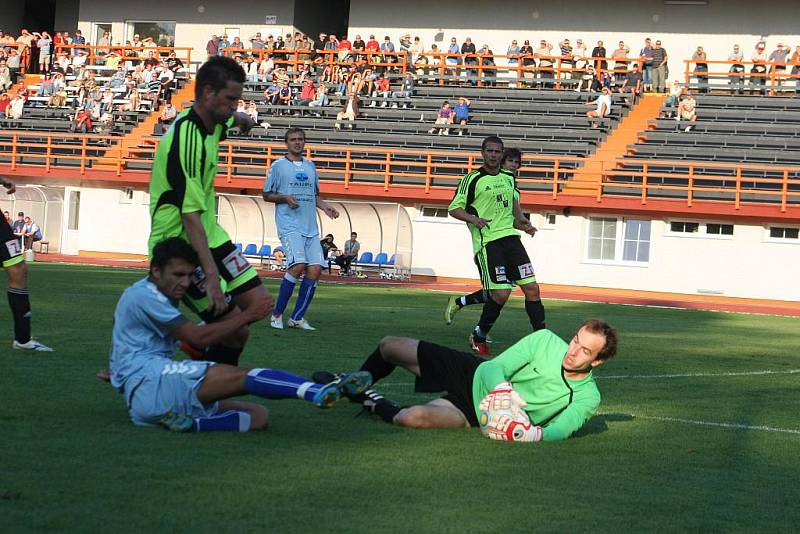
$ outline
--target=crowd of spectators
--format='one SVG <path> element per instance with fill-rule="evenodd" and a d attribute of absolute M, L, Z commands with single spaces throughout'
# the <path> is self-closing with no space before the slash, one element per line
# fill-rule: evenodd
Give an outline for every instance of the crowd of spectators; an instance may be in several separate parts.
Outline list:
<path fill-rule="evenodd" d="M 18 212 L 16 220 L 12 220 L 10 213 L 5 210 L 3 214 L 7 223 L 11 226 L 13 234 L 18 238 L 24 250 L 28 250 L 32 249 L 34 243 L 42 240 L 43 236 L 42 231 L 38 224 L 29 216 L 25 216 L 24 212 Z"/>
<path fill-rule="evenodd" d="M 83 133 L 94 132 L 109 134 L 114 131 L 115 113 L 123 111 L 151 110 L 171 100 L 176 74 L 186 67 L 173 51 L 165 56 L 156 49 L 156 43 L 150 38 L 140 39 L 138 34 L 124 45 L 138 48 L 129 51 L 118 44 L 112 44 L 109 32 L 100 37 L 92 50 L 83 46 L 89 44 L 79 29 L 75 33 L 57 32 L 52 37 L 46 32 L 29 32 L 24 28 L 17 37 L 0 32 L 0 109 L 6 119 L 14 120 L 21 118 L 25 106 L 68 107 L 74 111 L 69 115 L 70 130 Z M 29 87 L 25 85 L 23 75 L 39 73 L 40 83 Z"/>

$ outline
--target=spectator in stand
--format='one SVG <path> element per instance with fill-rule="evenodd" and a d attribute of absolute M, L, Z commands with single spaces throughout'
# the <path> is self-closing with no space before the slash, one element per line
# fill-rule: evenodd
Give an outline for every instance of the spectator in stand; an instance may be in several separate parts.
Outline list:
<path fill-rule="evenodd" d="M 6 118 L 12 120 L 16 120 L 22 117 L 25 100 L 19 93 L 12 97 L 6 109 Z"/>
<path fill-rule="evenodd" d="M 412 63 L 411 60 L 410 51 L 412 44 L 411 38 L 410 34 L 404 34 L 399 40 L 399 52 L 405 56 L 407 64 Z M 402 63 L 402 56 L 397 60 Z"/>
<path fill-rule="evenodd" d="M 537 77 L 539 80 L 546 79 L 552 79 L 556 76 L 553 68 L 552 51 L 553 46 L 545 40 L 541 40 L 539 47 L 535 51 L 535 55 L 539 60 L 537 71 Z M 548 82 L 544 82 L 544 87 L 551 87 L 552 83 Z"/>
<path fill-rule="evenodd" d="M 415 36 L 412 44 L 409 49 L 411 61 L 412 64 L 416 64 L 420 58 L 420 54 L 424 53 L 424 45 L 421 41 L 419 36 Z"/>
<path fill-rule="evenodd" d="M 392 92 L 391 96 L 393 101 L 392 108 L 397 108 L 399 100 L 403 99 L 402 106 L 404 109 L 408 107 L 408 102 L 414 94 L 415 90 L 415 85 L 416 75 L 410 72 L 406 72 L 401 82 L 401 86 L 400 91 Z"/>
<path fill-rule="evenodd" d="M 31 68 L 31 48 L 34 38 L 34 36 L 29 33 L 27 29 L 22 29 L 21 34 L 16 40 L 20 57 L 20 72 L 26 74 L 30 72 Z"/>
<path fill-rule="evenodd" d="M 463 126 L 467 125 L 470 119 L 470 108 L 471 102 L 468 98 L 461 96 L 463 97 L 459 97 L 458 103 L 454 107 L 454 117 L 453 122 L 459 125 Z M 458 135 L 462 136 L 466 128 L 458 128 Z"/>
<path fill-rule="evenodd" d="M 660 93 L 665 92 L 665 86 L 667 73 L 666 72 L 668 60 L 668 55 L 666 50 L 661 45 L 661 41 L 656 39 L 655 46 L 652 51 L 653 64 L 652 75 L 652 79 L 653 91 Z"/>
<path fill-rule="evenodd" d="M 309 104 L 310 110 L 318 107 L 327 106 L 329 102 L 327 94 L 327 87 L 324 83 L 320 83 L 316 90 L 315 97 Z M 317 112 L 313 112 L 318 116 L 321 116 L 321 114 Z"/>
<path fill-rule="evenodd" d="M 359 61 L 366 58 L 363 53 L 366 48 L 366 44 L 363 40 L 360 35 L 356 35 L 354 40 L 352 43 L 352 48 L 353 56 L 355 61 Z"/>
<path fill-rule="evenodd" d="M 277 105 L 279 100 L 280 88 L 276 81 L 274 81 L 266 88 L 264 95 L 265 99 L 265 103 L 269 105 Z"/>
<path fill-rule="evenodd" d="M 597 77 L 593 65 L 589 64 L 586 68 L 576 89 L 576 92 L 580 92 L 584 90 L 591 92 L 600 92 L 603 86 Z"/>
<path fill-rule="evenodd" d="M 600 123 L 594 119 L 602 119 L 606 117 L 610 114 L 612 107 L 612 102 L 611 89 L 607 87 L 603 87 L 601 94 L 595 101 L 589 103 L 588 105 L 596 106 L 595 110 L 586 111 L 586 115 L 590 122 L 592 128 L 598 128 Z"/>
<path fill-rule="evenodd" d="M 71 45 L 78 45 L 82 47 L 86 44 L 86 39 L 82 34 L 81 30 L 76 30 L 72 39 Z M 73 48 L 73 55 L 77 54 L 79 50 L 88 55 L 88 52 L 86 48 Z"/>
<path fill-rule="evenodd" d="M 328 36 L 328 41 L 324 45 L 324 51 L 334 52 L 338 50 L 338 42 L 336 36 L 332 34 Z"/>
<path fill-rule="evenodd" d="M 615 60 L 614 65 L 614 78 L 618 83 L 622 83 L 626 76 L 628 68 L 628 56 L 630 49 L 623 41 L 619 41 L 618 48 L 612 52 L 611 58 Z"/>
<path fill-rule="evenodd" d="M 587 49 L 582 39 L 577 39 L 576 44 L 572 51 L 573 59 L 573 64 L 572 79 L 581 80 L 584 73 L 589 63 L 585 58 L 587 57 Z"/>
<path fill-rule="evenodd" d="M 696 50 L 693 54 L 692 59 L 695 65 L 694 72 L 697 78 L 700 93 L 708 93 L 708 64 L 706 63 L 707 55 L 702 46 L 698 46 Z"/>
<path fill-rule="evenodd" d="M 11 102 L 11 98 L 7 92 L 0 92 L 0 116 L 5 117 L 6 115 L 6 111 Z"/>
<path fill-rule="evenodd" d="M 674 108 L 677 108 L 683 90 L 679 80 L 675 80 L 670 84 L 669 91 L 669 95 L 664 104 L 664 111 L 662 111 L 659 117 L 662 118 L 672 118 Z"/>
<path fill-rule="evenodd" d="M 516 40 L 512 40 L 511 44 L 507 48 L 506 54 L 508 57 L 507 62 L 510 67 L 516 67 L 519 63 L 520 48 Z"/>
<path fill-rule="evenodd" d="M 294 101 L 294 105 L 299 106 L 303 106 L 307 107 L 314 100 L 316 92 L 316 88 L 313 79 L 307 78 L 304 82 L 301 91 Z"/>
<path fill-rule="evenodd" d="M 697 118 L 696 111 L 696 101 L 688 88 L 684 88 L 684 96 L 678 106 L 676 121 L 680 122 L 680 120 L 687 120 L 691 123 L 686 127 L 684 131 L 689 133 L 693 128 Z"/>
<path fill-rule="evenodd" d="M 560 64 L 561 72 L 559 78 L 564 79 L 572 77 L 571 68 L 572 70 L 574 62 L 573 59 L 573 48 L 571 45 L 570 40 L 565 38 L 559 43 L 561 60 L 560 58 Z"/>
<path fill-rule="evenodd" d="M 47 32 L 43 32 L 35 45 L 39 48 L 39 72 L 44 73 L 48 72 L 50 68 L 52 56 L 52 50 L 53 44 L 51 36 Z"/>
<path fill-rule="evenodd" d="M 484 44 L 482 48 L 478 52 L 479 56 L 479 61 L 484 67 L 488 67 L 483 70 L 482 77 L 485 79 L 490 78 L 485 82 L 487 86 L 491 86 L 495 85 L 498 72 L 496 68 L 494 68 L 496 65 L 493 51 L 490 49 L 488 44 Z"/>
<path fill-rule="evenodd" d="M 206 49 L 207 55 L 209 58 L 218 55 L 219 49 L 219 39 L 217 35 L 212 35 L 211 39 L 207 42 Z"/>
<path fill-rule="evenodd" d="M 219 40 L 217 44 L 217 55 L 221 56 L 226 55 L 225 50 L 231 46 L 231 44 L 226 34 L 223 34 Z"/>
<path fill-rule="evenodd" d="M 652 81 L 654 65 L 653 54 L 654 47 L 652 46 L 652 42 L 650 38 L 646 38 L 644 42 L 644 46 L 641 50 L 639 55 L 644 59 L 643 69 L 644 67 L 643 76 L 644 91 L 652 91 Z"/>
<path fill-rule="evenodd" d="M 265 48 L 265 43 L 262 37 L 261 32 L 256 32 L 256 34 L 249 39 L 250 44 L 250 48 L 254 50 L 260 50 Z"/>
<path fill-rule="evenodd" d="M 607 58 L 607 53 L 606 49 L 602 40 L 599 41 L 597 41 L 597 45 L 593 48 L 591 55 L 595 58 Z M 594 67 L 595 71 L 605 71 L 607 68 L 607 63 L 604 59 L 595 60 Z"/>
<path fill-rule="evenodd" d="M 177 115 L 177 110 L 173 104 L 167 103 L 162 110 L 154 131 L 155 135 L 162 135 L 174 121 Z"/>
<path fill-rule="evenodd" d="M 12 222 L 12 220 L 9 211 L 5 210 L 7 211 L 4 211 L 4 216 L 6 221 L 10 226 Z M 1 41 L 2 35 L 0 35 L 0 44 L 2 44 L 2 39 Z"/>
<path fill-rule="evenodd" d="M 743 62 L 743 55 L 738 44 L 735 44 L 727 59 L 729 61 L 734 62 L 730 67 L 729 85 L 733 88 L 735 85 L 738 94 L 743 94 L 744 89 L 745 69 Z"/>
<path fill-rule="evenodd" d="M 76 111 L 73 121 L 70 127 L 70 131 L 80 133 L 90 133 L 93 129 L 91 114 L 87 109 L 82 108 Z"/>
<path fill-rule="evenodd" d="M 458 73 L 457 69 L 453 70 L 457 65 L 461 64 L 462 59 L 460 55 L 460 46 L 459 46 L 456 38 L 452 36 L 450 45 L 448 49 L 448 54 L 446 61 L 447 65 L 453 67 L 446 71 L 447 75 L 453 75 Z"/>
<path fill-rule="evenodd" d="M 230 49 L 231 48 L 238 51 L 243 50 L 245 47 L 239 36 L 235 36 L 233 40 L 230 45 Z"/>
<path fill-rule="evenodd" d="M 800 46 L 797 46 L 795 50 L 789 60 L 791 65 L 792 65 L 791 74 L 795 81 L 795 93 L 800 96 Z"/>
<path fill-rule="evenodd" d="M 275 68 L 274 62 L 269 54 L 265 53 L 262 58 L 259 64 L 258 71 L 259 82 L 268 82 L 272 80 L 273 72 Z"/>
<path fill-rule="evenodd" d="M 393 55 L 395 51 L 395 47 L 391 40 L 389 36 L 385 36 L 384 41 L 380 47 L 381 52 L 383 55 L 382 59 L 384 63 L 392 63 L 396 62 L 396 56 Z"/>
<path fill-rule="evenodd" d="M 66 85 L 62 82 L 58 88 L 54 92 L 50 97 L 47 104 L 48 107 L 65 107 L 67 103 L 67 98 Z M 61 76 L 60 73 L 55 76 Z"/>
<path fill-rule="evenodd" d="M 370 63 L 380 62 L 380 58 L 372 54 L 379 54 L 381 48 L 380 43 L 376 40 L 374 35 L 370 35 L 368 40 L 365 46 L 365 50 L 368 54 L 367 53 L 367 58 Z"/>
<path fill-rule="evenodd" d="M 752 54 L 751 59 L 754 64 L 753 65 L 750 72 L 750 94 L 753 95 L 755 91 L 756 86 L 762 96 L 766 94 L 766 75 L 767 69 L 766 64 L 767 58 L 765 50 L 765 43 L 762 41 L 757 44 Z"/>
<path fill-rule="evenodd" d="M 433 134 L 438 132 L 438 135 L 449 135 L 449 128 L 442 125 L 448 125 L 452 124 L 453 118 L 453 110 L 450 106 L 449 101 L 445 101 L 437 112 L 437 116 L 435 120 L 434 126 L 430 129 L 428 133 Z"/>
<path fill-rule="evenodd" d="M 25 217 L 24 212 L 20 211 L 18 214 L 17 219 L 11 224 L 12 228 L 12 231 L 15 236 L 19 236 L 21 246 L 22 242 L 22 236 L 24 231 L 25 221 Z"/>
<path fill-rule="evenodd" d="M 6 60 L 6 64 L 9 70 L 10 79 L 12 83 L 15 83 L 19 76 L 21 69 L 21 56 L 19 52 L 15 49 L 11 49 L 8 56 Z"/>
<path fill-rule="evenodd" d="M 13 82 L 11 71 L 7 65 L 7 61 L 3 59 L 0 59 L 0 91 L 6 91 L 12 86 Z"/>
<path fill-rule="evenodd" d="M 106 56 L 110 53 L 111 49 L 111 39 L 110 32 L 104 31 L 102 36 L 98 40 L 96 44 L 97 48 L 95 50 L 96 58 L 96 64 L 102 64 L 104 61 Z"/>
<path fill-rule="evenodd" d="M 476 48 L 470 37 L 467 37 L 461 47 L 460 53 L 462 54 L 465 67 L 466 66 L 472 66 L 477 65 L 479 59 L 475 56 L 476 52 Z M 477 70 L 473 68 L 468 68 L 466 71 L 470 85 L 476 85 L 477 83 L 476 77 L 477 73 Z"/>
<path fill-rule="evenodd" d="M 390 83 L 388 78 L 383 74 L 379 74 L 375 85 L 375 89 L 370 96 L 374 97 L 369 107 L 376 107 L 376 102 L 375 98 L 380 97 L 384 99 L 381 104 L 381 107 L 384 108 L 388 106 L 388 99 L 390 95 Z"/>
<path fill-rule="evenodd" d="M 343 35 L 341 40 L 339 40 L 337 48 L 338 60 L 342 62 L 352 61 L 352 43 L 348 40 L 346 35 Z"/>
<path fill-rule="evenodd" d="M 774 51 L 769 55 L 768 60 L 772 65 L 769 72 L 772 74 L 772 86 L 778 88 L 782 86 L 782 79 L 785 74 L 786 68 L 786 62 L 788 57 L 791 52 L 791 48 L 783 43 L 779 43 Z"/>
<path fill-rule="evenodd" d="M 255 124 L 258 124 L 258 111 L 256 102 L 254 100 L 250 100 L 247 105 L 246 110 L 245 108 L 245 113 L 249 115 Z"/>
<path fill-rule="evenodd" d="M 43 237 L 40 227 L 29 217 L 24 218 L 25 223 L 22 234 L 24 249 L 27 250 L 31 250 L 34 242 L 41 241 Z"/>
<path fill-rule="evenodd" d="M 350 240 L 346 241 L 343 248 L 343 253 L 335 258 L 335 262 L 340 268 L 340 274 L 349 276 L 352 262 L 357 259 L 360 248 L 360 244 L 357 239 L 357 233 L 352 231 Z"/>
<path fill-rule="evenodd" d="M 638 63 L 634 63 L 629 73 L 625 75 L 619 90 L 620 93 L 630 93 L 634 102 L 636 101 L 641 93 L 642 83 L 643 78 L 640 72 Z"/>
<path fill-rule="evenodd" d="M 341 111 L 337 113 L 335 125 L 335 130 L 341 130 L 341 126 L 340 121 L 345 119 L 349 121 L 348 128 L 352 130 L 356 119 L 359 114 L 360 99 L 356 93 L 352 91 L 350 91 L 344 104 Z"/>
<path fill-rule="evenodd" d="M 282 81 L 280 85 L 280 90 L 278 94 L 278 105 L 287 106 L 291 106 L 292 96 L 292 91 L 289 85 L 289 81 Z M 289 114 L 289 110 L 281 110 L 278 114 Z"/>
<path fill-rule="evenodd" d="M 529 40 L 526 39 L 522 47 L 520 47 L 519 52 L 521 58 L 523 70 L 523 79 L 533 79 L 536 65 L 534 57 L 534 51 Z M 525 82 L 521 82 L 519 86 L 523 87 L 525 86 Z"/>
<path fill-rule="evenodd" d="M 340 252 L 334 242 L 334 236 L 331 234 L 326 234 L 324 238 L 320 240 L 320 245 L 322 249 L 323 253 L 323 257 L 328 261 L 328 270 L 330 274 L 330 269 L 332 261 L 327 258 L 335 257 Z"/>

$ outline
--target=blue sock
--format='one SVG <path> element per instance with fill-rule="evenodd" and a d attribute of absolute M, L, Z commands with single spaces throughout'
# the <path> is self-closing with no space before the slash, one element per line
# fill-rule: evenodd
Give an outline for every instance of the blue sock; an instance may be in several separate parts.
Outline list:
<path fill-rule="evenodd" d="M 229 410 L 209 417 L 203 417 L 195 418 L 193 423 L 192 430 L 198 432 L 223 431 L 247 432 L 250 428 L 251 417 L 249 413 L 242 411 Z"/>
<path fill-rule="evenodd" d="M 310 280 L 309 278 L 305 277 L 301 283 L 298 296 L 294 310 L 291 316 L 292 320 L 297 321 L 301 320 L 304 316 L 313 298 L 317 284 L 317 280 Z"/>
<path fill-rule="evenodd" d="M 297 280 L 291 274 L 287 272 L 281 282 L 279 290 L 278 297 L 273 313 L 274 316 L 278 316 L 282 315 L 293 293 Z"/>
<path fill-rule="evenodd" d="M 269 399 L 300 398 L 311 402 L 324 385 L 315 383 L 307 378 L 282 370 L 260 368 L 250 370 L 245 381 L 245 390 L 250 394 Z"/>

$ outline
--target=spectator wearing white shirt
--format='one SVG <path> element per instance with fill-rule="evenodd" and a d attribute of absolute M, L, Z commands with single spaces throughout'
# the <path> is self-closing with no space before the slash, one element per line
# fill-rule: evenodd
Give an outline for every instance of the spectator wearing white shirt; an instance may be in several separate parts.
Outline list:
<path fill-rule="evenodd" d="M 738 44 L 735 44 L 727 59 L 728 61 L 735 62 L 730 67 L 729 71 L 731 74 L 729 77 L 729 84 L 732 88 L 736 85 L 738 94 L 742 94 L 744 89 L 744 77 L 745 68 L 743 64 L 743 55 Z"/>
<path fill-rule="evenodd" d="M 587 111 L 586 115 L 590 122 L 592 128 L 599 128 L 599 123 L 593 119 L 601 119 L 606 117 L 610 114 L 612 107 L 611 89 L 608 87 L 603 87 L 601 95 L 593 102 L 589 102 L 589 104 L 597 107 L 593 110 Z"/>

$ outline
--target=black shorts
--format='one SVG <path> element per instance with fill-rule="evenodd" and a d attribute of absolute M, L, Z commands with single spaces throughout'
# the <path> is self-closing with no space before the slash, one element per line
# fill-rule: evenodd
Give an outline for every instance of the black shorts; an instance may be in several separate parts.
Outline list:
<path fill-rule="evenodd" d="M 0 264 L 3 268 L 12 266 L 23 261 L 24 259 L 20 236 L 15 235 L 11 227 L 0 212 Z"/>
<path fill-rule="evenodd" d="M 513 289 L 514 284 L 523 285 L 537 281 L 532 264 L 519 236 L 511 235 L 489 242 L 475 255 L 474 260 L 479 271 L 483 288 L 488 290 L 497 289 Z"/>
<path fill-rule="evenodd" d="M 234 244 L 229 241 L 217 247 L 210 249 L 211 253 L 220 275 L 220 285 L 229 303 L 229 310 L 233 308 L 232 297 L 246 292 L 262 284 L 262 282 L 257 273 Z M 185 304 L 205 321 L 210 322 L 221 317 L 208 313 L 208 300 L 205 288 L 205 274 L 201 266 L 197 266 L 193 274 L 191 283 L 183 300 Z"/>
<path fill-rule="evenodd" d="M 474 406 L 474 400 L 472 392 L 473 379 L 478 366 L 486 360 L 473 354 L 463 352 L 425 341 L 420 341 L 417 354 L 420 370 L 420 376 L 416 378 L 415 388 L 417 392 L 429 393 L 448 392 L 442 398 L 450 402 L 464 414 L 470 426 L 477 427 L 479 425 Z"/>

